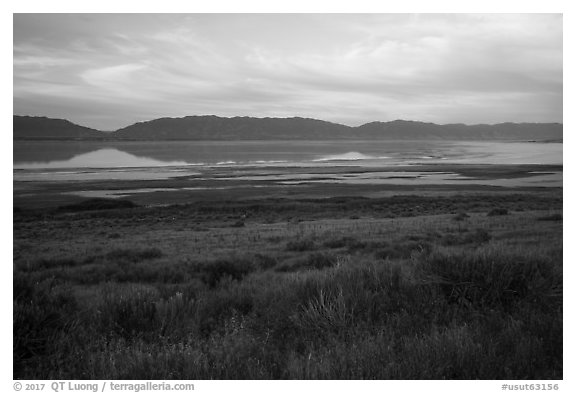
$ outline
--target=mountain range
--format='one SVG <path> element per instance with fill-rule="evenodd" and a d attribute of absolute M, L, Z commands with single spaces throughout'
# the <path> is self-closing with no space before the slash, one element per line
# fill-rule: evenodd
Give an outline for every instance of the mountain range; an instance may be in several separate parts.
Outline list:
<path fill-rule="evenodd" d="M 563 125 L 559 123 L 501 123 L 492 125 L 482 124 L 476 125 L 454 124 L 441 125 L 415 121 L 398 120 L 387 122 L 371 122 L 355 127 L 313 119 L 296 117 L 288 118 L 220 117 L 211 115 L 205 116 L 190 116 L 179 118 L 161 118 L 149 121 L 139 122 L 112 132 L 101 131 L 78 125 L 67 120 L 13 115 L 13 139 L 38 140 L 46 139 L 79 140 L 258 140 L 330 140 L 334 139 L 423 140 L 562 140 Z"/>

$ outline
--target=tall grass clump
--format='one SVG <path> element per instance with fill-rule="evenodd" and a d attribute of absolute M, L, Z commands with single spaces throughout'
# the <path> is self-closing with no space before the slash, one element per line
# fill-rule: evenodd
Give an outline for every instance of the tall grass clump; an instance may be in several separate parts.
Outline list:
<path fill-rule="evenodd" d="M 539 217 L 538 220 L 541 221 L 562 221 L 563 219 L 563 218 L 562 214 L 556 213 L 557 214 L 552 214 L 545 216 Z"/>
<path fill-rule="evenodd" d="M 161 250 L 157 248 L 147 248 L 145 249 L 119 249 L 113 250 L 107 253 L 106 256 L 107 259 L 113 261 L 125 261 L 135 263 L 150 259 L 155 259 L 164 256 Z"/>
<path fill-rule="evenodd" d="M 492 236 L 486 229 L 478 228 L 473 231 L 462 234 L 455 234 L 449 233 L 445 234 L 440 237 L 439 241 L 442 245 L 446 246 L 473 245 L 480 245 L 486 243 L 491 240 Z"/>
<path fill-rule="evenodd" d="M 245 258 L 229 257 L 231 258 L 224 258 L 214 261 L 210 261 L 199 264 L 195 267 L 203 281 L 211 287 L 214 287 L 220 283 L 223 279 L 241 280 L 248 274 L 256 270 L 257 266 L 252 260 Z"/>
<path fill-rule="evenodd" d="M 35 364 L 39 359 L 50 354 L 58 348 L 54 348 L 55 343 L 75 329 L 78 322 L 76 316 L 78 309 L 78 305 L 69 288 L 56 286 L 54 280 L 47 280 L 40 282 L 33 282 L 20 274 L 15 274 L 13 312 L 13 327 L 14 333 L 13 352 L 14 372 L 15 376 L 19 376 L 27 366 Z"/>
<path fill-rule="evenodd" d="M 464 250 L 436 251 L 422 258 L 419 265 L 420 272 L 429 280 L 438 284 L 449 301 L 469 305 L 473 307 L 494 306 L 509 306 L 518 301 L 527 301 L 540 304 L 545 307 L 552 305 L 559 300 L 562 283 L 561 264 L 543 255 L 536 255 L 509 253 L 497 247 L 486 247 L 474 251 Z"/>
<path fill-rule="evenodd" d="M 337 332 L 347 327 L 351 321 L 352 315 L 346 304 L 341 287 L 337 293 L 327 293 L 321 288 L 316 296 L 309 300 L 307 304 L 301 308 L 300 312 L 295 316 L 295 320 L 298 327 L 304 331 L 310 331 Z"/>
<path fill-rule="evenodd" d="M 132 339 L 143 336 L 147 333 L 155 330 L 156 303 L 159 299 L 159 295 L 157 291 L 152 288 L 140 285 L 132 284 L 120 286 L 113 284 L 103 285 L 101 301 L 96 310 L 100 329 L 104 334 L 110 334 L 117 335 L 126 339 Z"/>
<path fill-rule="evenodd" d="M 182 292 L 178 292 L 167 299 L 162 299 L 155 302 L 155 309 L 154 318 L 159 329 L 160 336 L 164 337 L 169 335 L 181 337 L 184 336 L 193 324 L 192 320 L 195 316 L 196 308 L 196 300 L 192 298 L 187 298 Z"/>
<path fill-rule="evenodd" d="M 295 240 L 289 241 L 286 245 L 286 250 L 289 251 L 294 251 L 298 252 L 315 250 L 317 246 L 315 242 L 311 239 L 297 239 Z"/>
<path fill-rule="evenodd" d="M 305 256 L 297 258 L 296 260 L 286 261 L 276 267 L 275 270 L 279 272 L 292 272 L 300 270 L 311 270 L 315 269 L 320 270 L 334 266 L 338 263 L 338 255 L 328 252 L 314 252 Z"/>
<path fill-rule="evenodd" d="M 493 208 L 495 209 L 491 209 L 487 214 L 487 216 L 501 216 L 508 215 L 509 213 L 508 209 L 504 208 Z"/>

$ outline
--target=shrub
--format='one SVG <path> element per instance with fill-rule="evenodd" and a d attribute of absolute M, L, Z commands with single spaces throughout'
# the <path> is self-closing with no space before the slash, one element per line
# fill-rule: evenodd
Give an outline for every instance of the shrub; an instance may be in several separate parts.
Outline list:
<path fill-rule="evenodd" d="M 537 219 L 540 221 L 562 221 L 563 219 L 563 218 L 562 214 L 551 214 L 551 215 L 540 217 Z"/>
<path fill-rule="evenodd" d="M 418 269 L 425 279 L 438 284 L 449 302 L 456 303 L 468 307 L 499 306 L 508 307 L 518 301 L 525 300 L 540 304 L 544 307 L 553 307 L 554 302 L 550 302 L 551 298 L 557 296 L 558 288 L 562 288 L 562 276 L 558 266 L 552 261 L 540 256 L 521 256 L 508 254 L 496 249 L 488 249 L 484 248 L 471 251 L 455 251 L 449 252 L 437 251 L 423 257 L 419 260 Z"/>
<path fill-rule="evenodd" d="M 300 252 L 305 251 L 310 251 L 316 249 L 316 245 L 314 241 L 310 239 L 296 239 L 298 240 L 289 241 L 286 245 L 286 250 L 289 251 L 296 251 Z"/>
<path fill-rule="evenodd" d="M 509 213 L 510 212 L 506 209 L 504 208 L 495 208 L 493 209 L 487 213 L 487 216 L 499 216 L 508 215 Z"/>
<path fill-rule="evenodd" d="M 461 212 L 457 214 L 452 218 L 455 221 L 462 221 L 468 219 L 470 216 L 468 214 Z"/>
<path fill-rule="evenodd" d="M 381 243 L 371 242 L 367 242 L 361 241 L 353 237 L 347 236 L 338 238 L 330 239 L 324 242 L 323 245 L 328 248 L 338 248 L 347 247 L 351 251 L 361 250 L 364 249 L 378 247 Z"/>
<path fill-rule="evenodd" d="M 410 258 L 414 254 L 428 252 L 432 249 L 432 245 L 426 241 L 412 241 L 408 240 L 403 242 L 399 241 L 393 244 L 383 243 L 384 247 L 376 251 L 375 254 L 376 257 L 382 259 L 403 259 Z"/>
<path fill-rule="evenodd" d="M 276 267 L 276 271 L 283 272 L 289 272 L 301 270 L 306 270 L 315 269 L 320 270 L 336 265 L 338 261 L 337 256 L 331 253 L 320 252 L 316 252 L 303 257 L 291 262 L 288 261 Z"/>
<path fill-rule="evenodd" d="M 249 291 L 240 283 L 229 280 L 224 280 L 218 288 L 208 291 L 203 292 L 196 301 L 196 307 L 195 322 L 198 333 L 204 336 L 208 336 L 215 332 L 221 332 L 225 327 L 225 321 L 236 314 L 239 315 L 245 315 L 252 311 L 254 300 L 253 294 Z"/>
<path fill-rule="evenodd" d="M 110 332 L 129 340 L 134 339 L 156 328 L 154 321 L 156 312 L 156 303 L 159 299 L 158 292 L 151 288 L 138 285 L 131 284 L 127 286 L 118 286 L 114 284 L 109 284 L 102 287 L 102 299 L 98 308 L 98 312 L 101 331 L 106 333 Z"/>
<path fill-rule="evenodd" d="M 355 238 L 349 237 L 342 237 L 333 239 L 326 240 L 323 244 L 323 246 L 329 248 L 341 248 L 346 247 L 350 244 L 357 241 Z"/>
<path fill-rule="evenodd" d="M 176 334 L 182 336 L 187 326 L 189 321 L 194 317 L 196 308 L 196 300 L 185 297 L 183 293 L 178 292 L 166 300 L 160 300 L 155 303 L 155 316 L 156 322 L 159 326 L 161 336 L 169 335 L 173 336 Z"/>
<path fill-rule="evenodd" d="M 68 334 L 76 323 L 77 303 L 70 290 L 66 288 L 56 287 L 51 279 L 37 283 L 30 282 L 26 283 L 23 275 L 14 280 L 18 284 L 15 288 L 13 314 L 13 325 L 14 333 L 13 349 L 14 371 L 15 377 L 19 375 L 28 361 L 36 360 L 50 353 L 52 346 L 60 336 Z"/>
<path fill-rule="evenodd" d="M 300 313 L 296 314 L 294 317 L 295 324 L 304 331 L 310 331 L 315 333 L 320 332 L 325 333 L 331 331 L 337 333 L 346 328 L 352 319 L 352 316 L 347 308 L 342 289 L 335 293 L 328 293 L 320 288 L 318 295 L 311 299 L 306 306 L 303 307 Z"/>
<path fill-rule="evenodd" d="M 149 248 L 145 249 L 118 249 L 110 251 L 106 254 L 106 258 L 112 261 L 123 261 L 135 263 L 140 262 L 144 260 L 160 258 L 164 255 L 161 250 L 157 248 Z"/>
<path fill-rule="evenodd" d="M 154 286 L 158 292 L 160 297 L 165 300 L 169 299 L 179 293 L 181 293 L 184 299 L 197 299 L 201 293 L 207 290 L 205 283 L 198 279 L 194 278 L 189 278 L 185 281 L 177 282 L 170 282 L 154 283 Z"/>
<path fill-rule="evenodd" d="M 317 252 L 309 255 L 306 260 L 305 265 L 306 267 L 310 267 L 316 269 L 322 269 L 334 266 L 338 261 L 337 257 L 335 254 L 323 252 Z"/>
<path fill-rule="evenodd" d="M 254 264 L 258 269 L 263 270 L 269 269 L 277 265 L 278 264 L 278 260 L 274 257 L 266 254 L 261 254 L 259 253 L 254 255 Z"/>
<path fill-rule="evenodd" d="M 228 277 L 234 280 L 241 280 L 246 275 L 255 270 L 255 267 L 250 260 L 239 258 L 237 259 L 221 259 L 211 262 L 204 263 L 198 266 L 203 281 L 211 287 L 215 287 L 223 278 Z"/>
<path fill-rule="evenodd" d="M 465 242 L 470 243 L 474 243 L 481 244 L 487 242 L 491 239 L 491 237 L 490 233 L 486 230 L 482 228 L 477 228 L 474 232 L 466 234 L 464 237 Z"/>
<path fill-rule="evenodd" d="M 480 245 L 487 242 L 491 239 L 490 233 L 486 230 L 482 228 L 478 228 L 473 232 L 468 233 L 461 235 L 447 234 L 442 237 L 440 243 L 445 246 L 453 246 L 460 245 L 473 244 Z"/>
<path fill-rule="evenodd" d="M 19 271 L 33 272 L 45 269 L 71 267 L 80 265 L 83 261 L 70 258 L 43 258 L 33 261 L 28 261 L 24 264 L 21 264 L 17 267 Z"/>
<path fill-rule="evenodd" d="M 230 227 L 234 228 L 238 228 L 246 226 L 245 225 L 245 221 L 243 220 L 238 220 L 230 225 Z"/>

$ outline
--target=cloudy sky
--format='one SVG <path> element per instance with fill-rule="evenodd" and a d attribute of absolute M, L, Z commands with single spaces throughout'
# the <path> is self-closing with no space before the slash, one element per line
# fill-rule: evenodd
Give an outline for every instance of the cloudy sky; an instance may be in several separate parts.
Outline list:
<path fill-rule="evenodd" d="M 562 122 L 562 16 L 554 14 L 139 14 L 14 14 L 14 114 L 68 118 L 76 123 L 104 130 L 112 130 L 140 121 L 163 117 L 210 114 L 232 116 L 310 117 L 352 125 L 378 120 L 408 119 L 441 123 Z"/>

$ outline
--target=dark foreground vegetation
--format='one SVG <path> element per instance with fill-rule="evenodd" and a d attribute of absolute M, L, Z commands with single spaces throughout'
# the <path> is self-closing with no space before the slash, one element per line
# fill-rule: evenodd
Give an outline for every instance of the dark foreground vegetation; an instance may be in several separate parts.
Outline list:
<path fill-rule="evenodd" d="M 119 206 L 85 203 L 79 208 L 14 212 L 14 378 L 37 379 L 545 379 L 562 379 L 562 198 L 521 195 L 461 196 L 450 198 L 416 197 L 335 199 L 299 201 L 220 202 L 158 208 Z"/>

